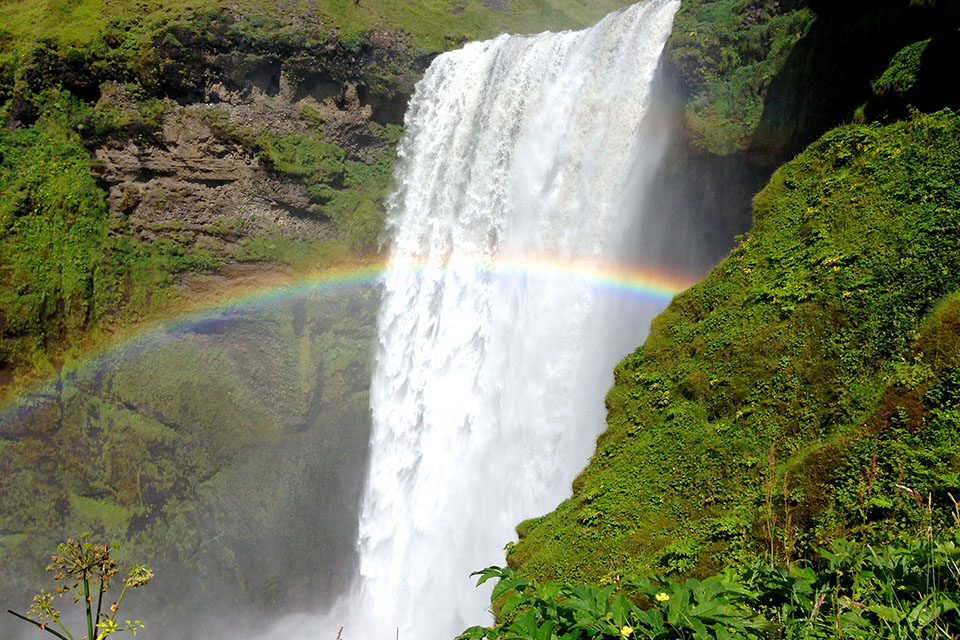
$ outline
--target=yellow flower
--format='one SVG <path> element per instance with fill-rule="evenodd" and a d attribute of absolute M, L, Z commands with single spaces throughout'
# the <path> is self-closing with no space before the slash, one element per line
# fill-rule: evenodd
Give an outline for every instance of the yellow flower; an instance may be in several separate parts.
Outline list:
<path fill-rule="evenodd" d="M 661 592 L 655 595 L 656 600 L 660 602 L 664 602 L 669 601 L 670 597 L 667 593 L 663 592 Z"/>
<path fill-rule="evenodd" d="M 634 630 L 631 626 L 623 626 L 620 631 L 622 638 L 628 638 L 633 634 Z"/>

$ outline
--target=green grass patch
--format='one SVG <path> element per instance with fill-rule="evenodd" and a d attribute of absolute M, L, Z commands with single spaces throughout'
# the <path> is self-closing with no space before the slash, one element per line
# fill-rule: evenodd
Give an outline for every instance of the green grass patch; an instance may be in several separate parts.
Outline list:
<path fill-rule="evenodd" d="M 888 67 L 884 72 L 872 85 L 874 92 L 881 97 L 890 94 L 903 96 L 910 92 L 917 80 L 922 64 L 923 56 L 930 42 L 930 38 L 907 46 L 899 51 L 892 59 Z"/>
<path fill-rule="evenodd" d="M 100 527 L 115 534 L 123 531 L 132 514 L 130 510 L 108 500 L 89 497 L 74 494 L 70 494 L 69 499 L 72 510 L 83 526 L 91 526 Z"/>
<path fill-rule="evenodd" d="M 629 4 L 623 0 L 607 0 L 586 4 L 569 0 L 512 0 L 505 3 L 507 12 L 483 6 L 480 0 L 466 0 L 456 3 L 434 0 L 415 0 L 400 3 L 387 0 L 334 0 L 322 3 L 296 3 L 279 11 L 274 3 L 263 0 L 246 0 L 230 6 L 241 18 L 236 32 L 260 39 L 271 33 L 294 35 L 299 30 L 336 29 L 344 49 L 356 50 L 368 43 L 370 31 L 379 30 L 410 33 L 415 46 L 431 51 L 442 51 L 467 40 L 488 38 L 504 31 L 523 33 L 586 27 L 596 22 L 606 14 Z M 107 2 L 100 0 L 11 0 L 0 7 L 0 24 L 4 25 L 5 39 L 16 43 L 33 42 L 49 39 L 83 45 L 93 41 L 113 24 L 126 24 L 137 38 L 149 38 L 166 25 L 180 21 L 187 21 L 199 14 L 215 14 L 224 11 L 225 3 L 215 0 L 159 0 Z"/>

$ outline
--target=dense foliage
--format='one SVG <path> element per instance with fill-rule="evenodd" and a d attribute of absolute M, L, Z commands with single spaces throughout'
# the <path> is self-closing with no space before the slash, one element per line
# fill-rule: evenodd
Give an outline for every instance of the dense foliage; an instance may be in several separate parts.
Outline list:
<path fill-rule="evenodd" d="M 460 636 L 460 640 L 583 640 L 604 638 L 666 640 L 691 638 L 724 640 L 777 637 L 788 638 L 953 638 L 960 632 L 960 530 L 935 536 L 928 530 L 914 540 L 876 548 L 840 539 L 817 551 L 814 565 L 777 566 L 762 559 L 738 570 L 729 569 L 701 581 L 691 577 L 683 582 L 659 575 L 648 577 L 627 576 L 616 583 L 603 586 L 572 586 L 555 582 L 539 583 L 518 577 L 510 568 L 491 567 L 479 573 L 479 585 L 494 577 L 498 581 L 491 594 L 491 602 L 498 607 L 501 621 L 493 627 L 471 627 Z M 954 517 L 960 524 L 960 514 L 954 511 Z"/>
<path fill-rule="evenodd" d="M 670 62 L 676 67 L 690 98 L 686 105 L 687 125 L 698 145 L 714 153 L 726 154 L 734 152 L 749 144 L 749 138 L 760 122 L 769 85 L 785 65 L 796 44 L 805 36 L 815 17 L 808 7 L 792 8 L 796 4 L 766 0 L 721 0 L 712 2 L 695 1 L 682 3 L 668 49 Z"/>

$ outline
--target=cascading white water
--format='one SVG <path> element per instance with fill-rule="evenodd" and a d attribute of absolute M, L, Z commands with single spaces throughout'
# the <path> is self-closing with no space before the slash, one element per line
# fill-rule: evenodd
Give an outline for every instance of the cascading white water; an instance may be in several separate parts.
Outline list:
<path fill-rule="evenodd" d="M 473 588 L 470 571 L 503 562 L 503 546 L 520 520 L 545 512 L 569 494 L 570 481 L 585 462 L 604 423 L 603 395 L 610 385 L 612 365 L 641 340 L 653 310 L 615 309 L 623 300 L 600 293 L 588 279 L 545 279 L 523 272 L 526 263 L 621 263 L 630 251 L 624 240 L 643 203 L 623 202 L 652 171 L 664 143 L 657 135 L 640 135 L 655 71 L 680 0 L 651 0 L 614 13 L 589 30 L 523 37 L 504 36 L 437 57 L 417 87 L 406 117 L 406 134 L 400 145 L 396 192 L 387 204 L 392 250 L 379 319 L 379 347 L 371 390 L 373 425 L 369 473 L 361 515 L 359 600 L 350 607 L 363 624 L 346 630 L 347 637 L 407 639 L 449 638 L 470 624 L 483 623 L 487 593 Z"/>

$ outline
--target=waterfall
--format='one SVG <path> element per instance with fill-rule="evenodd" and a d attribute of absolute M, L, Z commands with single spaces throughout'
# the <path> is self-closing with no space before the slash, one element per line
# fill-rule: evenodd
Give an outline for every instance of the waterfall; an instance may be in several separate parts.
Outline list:
<path fill-rule="evenodd" d="M 371 391 L 373 423 L 369 470 L 360 520 L 360 578 L 351 618 L 363 621 L 345 631 L 345 637 L 405 639 L 451 638 L 466 626 L 484 622 L 489 592 L 475 589 L 469 572 L 503 561 L 503 548 L 518 521 L 547 512 L 568 495 L 571 480 L 586 462 L 605 420 L 603 401 L 615 362 L 641 341 L 655 308 L 630 306 L 624 297 L 602 292 L 589 277 L 550 278 L 550 269 L 533 270 L 532 265 L 621 264 L 632 259 L 630 232 L 645 213 L 638 199 L 665 145 L 662 132 L 642 124 L 651 102 L 651 85 L 680 0 L 650 0 L 610 15 L 590 30 L 526 36 L 503 36 L 439 56 L 428 69 L 409 105 L 396 175 L 397 189 L 389 201 L 390 265 L 378 321 L 379 342 Z"/>

